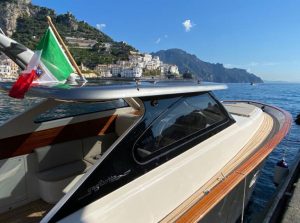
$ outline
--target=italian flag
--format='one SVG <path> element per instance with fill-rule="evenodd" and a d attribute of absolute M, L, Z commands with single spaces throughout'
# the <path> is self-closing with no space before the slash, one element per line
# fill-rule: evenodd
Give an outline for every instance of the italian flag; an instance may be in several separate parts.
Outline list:
<path fill-rule="evenodd" d="M 70 75 L 75 72 L 75 70 L 68 59 L 60 45 L 51 27 L 49 27 L 40 41 L 35 52 L 26 68 L 20 75 L 18 79 L 9 92 L 9 96 L 16 98 L 24 98 L 25 94 L 32 85 L 38 85 L 42 84 L 44 85 L 56 83 L 64 83 Z"/>

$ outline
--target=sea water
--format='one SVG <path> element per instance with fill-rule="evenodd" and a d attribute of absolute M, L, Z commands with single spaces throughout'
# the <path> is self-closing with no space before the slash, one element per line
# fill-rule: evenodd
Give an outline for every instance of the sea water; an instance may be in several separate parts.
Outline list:
<path fill-rule="evenodd" d="M 228 84 L 228 90 L 215 91 L 215 95 L 221 100 L 252 100 L 277 106 L 291 113 L 294 119 L 300 112 L 300 84 L 280 83 L 265 83 L 256 85 L 244 84 Z M 253 194 L 250 200 L 246 213 L 246 218 L 247 222 L 250 222 L 263 212 L 275 193 L 276 187 L 273 182 L 273 178 L 274 168 L 277 162 L 284 156 L 286 160 L 290 165 L 293 163 L 295 155 L 299 152 L 300 144 L 300 126 L 298 126 L 293 122 L 291 130 L 287 136 L 270 155 L 266 161 L 264 167 L 258 180 Z M 33 98 L 27 98 L 23 100 L 17 100 L 9 98 L 5 93 L 0 92 L 0 125 L 10 118 L 20 113 L 41 101 L 41 99 Z"/>

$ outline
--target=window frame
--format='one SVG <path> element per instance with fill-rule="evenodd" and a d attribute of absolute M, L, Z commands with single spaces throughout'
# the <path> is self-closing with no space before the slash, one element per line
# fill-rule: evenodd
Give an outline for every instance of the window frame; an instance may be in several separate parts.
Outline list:
<path fill-rule="evenodd" d="M 133 159 L 140 165 L 144 165 L 154 161 L 163 157 L 179 149 L 180 149 L 179 154 L 193 147 L 188 145 L 190 143 L 194 144 L 198 144 L 203 141 L 216 134 L 229 126 L 235 122 L 235 121 L 220 102 L 216 98 L 211 92 L 203 92 L 196 94 L 191 94 L 183 96 L 172 105 L 169 107 L 150 123 L 148 127 L 145 130 L 138 138 L 134 143 L 132 150 Z M 224 115 L 224 119 L 213 124 L 205 128 L 196 131 L 177 140 L 172 143 L 161 148 L 149 155 L 143 158 L 138 155 L 137 148 L 138 150 L 137 144 L 153 126 L 171 110 L 177 106 L 185 100 L 190 97 L 204 95 L 206 94 L 219 106 L 220 112 Z M 183 147 L 183 149 L 179 148 Z"/>

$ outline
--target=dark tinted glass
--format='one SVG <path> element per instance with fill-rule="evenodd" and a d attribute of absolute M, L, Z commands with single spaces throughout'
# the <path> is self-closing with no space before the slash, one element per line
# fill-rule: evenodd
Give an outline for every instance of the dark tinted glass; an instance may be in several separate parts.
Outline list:
<path fill-rule="evenodd" d="M 151 126 L 142 136 L 137 142 L 135 146 L 135 152 L 140 160 L 145 160 L 162 149 L 172 145 L 174 143 L 202 130 L 206 129 L 213 125 L 226 119 L 226 115 L 221 112 L 221 110 L 215 100 L 208 94 L 199 95 L 183 98 L 154 122 Z"/>
<path fill-rule="evenodd" d="M 95 102 L 91 103 L 89 102 L 67 103 L 61 104 L 56 107 L 51 109 L 40 115 L 33 121 L 37 123 L 58 119 L 64 118 L 81 115 L 86 114 L 103 111 L 116 109 L 117 108 L 127 107 L 128 106 L 126 102 L 122 99 L 117 100 L 101 102 Z"/>

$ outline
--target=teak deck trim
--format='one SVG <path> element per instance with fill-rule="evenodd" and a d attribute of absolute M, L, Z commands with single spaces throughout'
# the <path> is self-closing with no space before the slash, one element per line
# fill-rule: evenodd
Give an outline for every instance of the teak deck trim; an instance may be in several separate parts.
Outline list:
<path fill-rule="evenodd" d="M 11 223 L 32 223 L 39 222 L 54 205 L 50 204 L 47 203 L 41 200 L 36 200 L 15 209 L 0 214 L 0 222 Z"/>
<path fill-rule="evenodd" d="M 224 178 L 224 173 L 221 171 L 227 171 L 233 168 L 237 165 L 233 165 L 225 166 L 226 170 L 221 170 L 220 173 L 215 176 L 206 184 L 163 219 L 161 222 L 197 222 L 200 220 L 237 185 L 269 155 L 272 151 L 279 143 L 287 133 L 290 127 L 291 123 L 291 118 L 290 114 L 283 110 L 276 107 L 269 107 L 278 111 L 283 114 L 285 119 L 281 129 L 256 152 L 247 160 L 233 172 Z M 251 142 L 247 146 L 253 147 L 258 146 L 263 140 L 260 140 L 260 143 L 256 140 L 250 140 Z M 244 155 L 239 154 L 234 158 L 236 162 L 238 158 L 241 159 Z M 208 194 L 204 196 L 204 192 L 209 188 L 213 188 Z M 266 127 L 263 126 L 262 131 L 267 131 Z M 262 139 L 262 132 L 258 136 Z M 270 120 L 267 120 L 267 124 L 270 125 Z M 257 135 L 252 138 L 257 137 Z"/>

